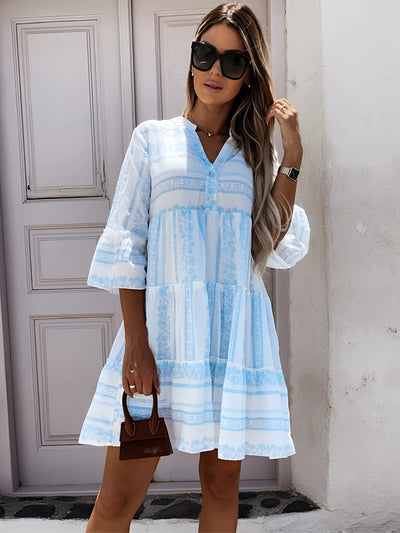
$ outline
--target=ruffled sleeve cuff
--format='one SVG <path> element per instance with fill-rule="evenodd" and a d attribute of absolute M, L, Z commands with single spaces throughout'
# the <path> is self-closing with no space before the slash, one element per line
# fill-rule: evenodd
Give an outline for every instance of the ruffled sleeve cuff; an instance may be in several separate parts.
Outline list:
<path fill-rule="evenodd" d="M 277 269 L 287 269 L 292 267 L 306 255 L 309 249 L 310 229 L 306 213 L 303 209 L 296 205 L 294 205 L 292 218 L 290 226 L 284 237 L 280 242 L 277 248 L 272 252 L 267 261 L 267 267 Z"/>
<path fill-rule="evenodd" d="M 127 230 L 116 230 L 106 227 L 98 242 L 91 266 L 87 283 L 92 286 L 106 290 L 113 294 L 118 294 L 119 288 L 140 289 L 146 289 L 146 266 L 147 262 L 146 253 L 146 237 L 139 235 Z"/>

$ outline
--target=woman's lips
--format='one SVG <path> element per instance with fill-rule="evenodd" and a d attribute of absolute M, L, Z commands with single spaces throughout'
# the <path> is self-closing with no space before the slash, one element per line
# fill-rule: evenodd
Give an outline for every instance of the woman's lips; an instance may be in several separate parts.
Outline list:
<path fill-rule="evenodd" d="M 205 82 L 204 85 L 207 89 L 208 90 L 214 93 L 220 92 L 222 89 L 222 87 L 215 83 L 209 82 Z"/>

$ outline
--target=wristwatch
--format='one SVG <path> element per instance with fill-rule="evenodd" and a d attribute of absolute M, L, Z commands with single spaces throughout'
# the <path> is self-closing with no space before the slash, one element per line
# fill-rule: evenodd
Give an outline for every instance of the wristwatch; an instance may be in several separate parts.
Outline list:
<path fill-rule="evenodd" d="M 294 181 L 296 181 L 299 175 L 300 172 L 301 171 L 293 167 L 290 167 L 280 166 L 278 170 L 278 174 L 280 173 L 284 174 L 289 178 Z"/>

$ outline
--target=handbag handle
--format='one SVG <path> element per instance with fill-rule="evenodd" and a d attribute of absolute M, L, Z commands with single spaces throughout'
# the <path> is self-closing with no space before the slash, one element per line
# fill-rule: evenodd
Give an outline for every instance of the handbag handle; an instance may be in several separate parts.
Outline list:
<path fill-rule="evenodd" d="M 152 389 L 153 403 L 152 413 L 149 419 L 149 430 L 152 435 L 156 434 L 159 428 L 158 405 L 158 400 L 156 391 L 153 385 Z M 125 427 L 127 432 L 130 437 L 134 436 L 136 430 L 135 423 L 130 414 L 127 407 L 127 395 L 124 390 L 122 398 L 122 402 L 123 410 L 125 418 Z"/>

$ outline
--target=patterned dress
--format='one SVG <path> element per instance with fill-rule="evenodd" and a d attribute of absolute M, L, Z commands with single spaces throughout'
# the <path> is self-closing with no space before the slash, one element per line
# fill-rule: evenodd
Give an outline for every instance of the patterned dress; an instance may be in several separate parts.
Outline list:
<path fill-rule="evenodd" d="M 281 459 L 295 453 L 290 431 L 287 390 L 280 363 L 278 342 L 270 302 L 262 280 L 252 269 L 251 244 L 253 184 L 252 171 L 230 136 L 212 165 L 207 158 L 197 134 L 195 125 L 182 116 L 167 121 L 146 121 L 135 129 L 123 163 L 107 226 L 97 245 L 88 280 L 89 284 L 117 294 L 119 288 L 146 289 L 146 315 L 149 344 L 156 359 L 160 380 L 159 412 L 166 419 L 173 447 L 190 454 L 218 448 L 218 458 L 238 460 L 249 454 Z M 80 444 L 119 446 L 120 423 L 123 419 L 121 373 L 124 350 L 124 330 L 122 325 L 116 337 L 109 357 L 100 375 L 97 388 L 81 431 Z M 296 205 L 290 229 L 266 265 L 273 268 L 290 268 L 308 252 L 309 228 L 305 212 Z M 128 398 L 128 407 L 134 418 L 147 418 L 150 414 L 152 399 L 136 393 L 133 399 Z"/>

